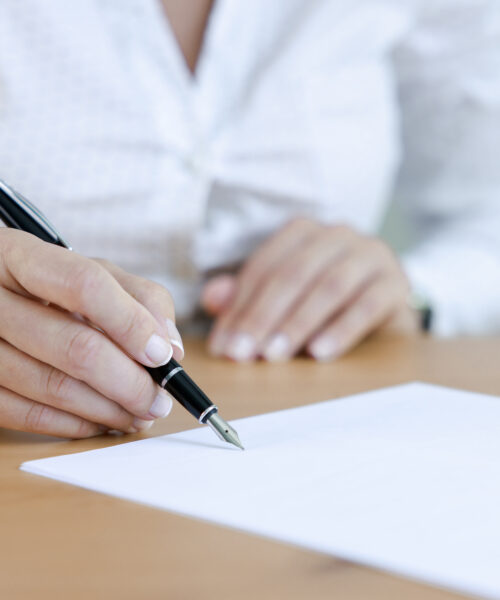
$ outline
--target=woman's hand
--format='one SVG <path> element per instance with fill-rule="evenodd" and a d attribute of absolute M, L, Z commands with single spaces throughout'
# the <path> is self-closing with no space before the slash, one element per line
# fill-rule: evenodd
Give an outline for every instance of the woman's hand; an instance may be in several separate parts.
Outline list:
<path fill-rule="evenodd" d="M 132 433 L 147 428 L 158 418 L 168 415 L 172 402 L 168 395 L 156 385 L 143 366 L 160 366 L 172 357 L 183 358 L 181 339 L 174 324 L 174 307 L 168 292 L 160 286 L 129 274 L 109 263 L 90 259 L 41 241 L 27 233 L 0 228 L 0 426 L 15 429 L 72 438 L 90 437 L 110 428 Z"/>
<path fill-rule="evenodd" d="M 217 317 L 210 341 L 210 350 L 217 355 L 224 355 L 237 361 L 251 360 L 259 356 L 269 360 L 286 360 L 305 348 L 316 360 L 330 360 L 346 352 L 370 333 L 383 327 L 406 333 L 418 333 L 418 317 L 407 303 L 409 284 L 396 258 L 387 245 L 378 239 L 362 235 L 345 226 L 327 226 L 305 219 L 298 219 L 289 224 L 262 245 L 249 259 L 237 276 L 223 275 L 214 278 L 207 283 L 203 292 L 202 302 L 206 310 Z"/>

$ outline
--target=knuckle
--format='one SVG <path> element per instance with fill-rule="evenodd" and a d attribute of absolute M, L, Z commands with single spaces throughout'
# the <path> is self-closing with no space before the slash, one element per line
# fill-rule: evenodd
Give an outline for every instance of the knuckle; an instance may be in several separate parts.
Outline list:
<path fill-rule="evenodd" d="M 340 225 L 327 226 L 321 236 L 321 242 L 328 245 L 329 247 L 337 249 L 338 256 L 346 256 L 355 251 L 359 244 L 360 238 L 361 236 L 349 226 L 340 224 Z"/>
<path fill-rule="evenodd" d="M 85 373 L 91 370 L 93 365 L 95 365 L 100 349 L 101 341 L 98 333 L 88 328 L 78 327 L 70 336 L 66 350 L 66 358 L 72 370 L 78 373 Z"/>
<path fill-rule="evenodd" d="M 293 218 L 284 225 L 283 230 L 305 230 L 312 229 L 320 227 L 319 223 L 311 218 L 301 215 L 300 215 Z"/>
<path fill-rule="evenodd" d="M 320 233 L 319 238 L 320 243 L 324 243 L 328 245 L 328 246 L 333 243 L 338 241 L 341 237 L 337 231 L 337 226 L 326 225 Z"/>
<path fill-rule="evenodd" d="M 304 273 L 307 271 L 307 265 L 304 260 L 287 260 L 280 268 L 279 272 L 274 276 L 270 282 L 270 287 L 272 287 L 275 292 L 279 293 L 284 287 L 288 287 L 292 284 L 296 284 L 298 280 L 304 277 Z"/>
<path fill-rule="evenodd" d="M 163 286 L 156 282 L 145 278 L 138 278 L 141 286 L 140 288 L 145 290 L 148 296 L 155 296 L 162 297 L 166 296 L 171 297 L 167 290 Z"/>
<path fill-rule="evenodd" d="M 95 435 L 95 426 L 91 423 L 79 417 L 75 430 L 71 433 L 71 438 L 77 439 L 81 439 L 91 437 Z"/>
<path fill-rule="evenodd" d="M 93 257 L 89 260 L 91 260 L 97 263 L 106 268 L 121 268 L 119 267 L 109 260 L 105 258 L 97 256 L 98 257 Z"/>
<path fill-rule="evenodd" d="M 315 322 L 310 312 L 305 310 L 298 310 L 292 317 L 287 325 L 283 328 L 285 332 L 290 338 L 295 339 L 301 336 L 310 332 L 312 327 Z"/>
<path fill-rule="evenodd" d="M 274 311 L 266 312 L 259 310 L 254 310 L 238 323 L 238 331 L 250 333 L 255 333 L 265 331 L 268 329 L 274 315 Z"/>
<path fill-rule="evenodd" d="M 373 294 L 369 294 L 359 300 L 357 308 L 358 318 L 363 320 L 379 313 L 383 307 L 383 301 L 377 296 Z"/>
<path fill-rule="evenodd" d="M 386 242 L 383 241 L 380 237 L 376 236 L 368 236 L 364 238 L 368 242 L 369 242 L 372 247 L 378 249 L 378 251 L 385 253 L 390 254 L 390 249 Z"/>
<path fill-rule="evenodd" d="M 113 429 L 120 431 L 126 431 L 133 426 L 134 416 L 123 409 L 122 409 L 116 414 L 111 415 L 103 421 L 103 425 L 107 426 Z"/>
<path fill-rule="evenodd" d="M 47 430 L 50 424 L 50 414 L 51 412 L 48 406 L 33 401 L 24 418 L 24 429 L 28 432 L 37 432 Z"/>
<path fill-rule="evenodd" d="M 147 414 L 154 400 L 154 385 L 152 379 L 145 373 L 136 378 L 136 379 L 131 387 L 131 393 L 129 398 L 123 402 L 123 406 L 131 413 L 137 415 L 143 415 Z"/>
<path fill-rule="evenodd" d="M 348 239 L 352 238 L 358 235 L 352 227 L 348 225 L 343 223 L 333 225 L 329 226 L 328 225 L 326 230 L 330 236 L 339 237 L 343 238 Z"/>
<path fill-rule="evenodd" d="M 63 282 L 63 288 L 72 300 L 73 306 L 78 307 L 90 305 L 95 299 L 97 291 L 102 287 L 106 272 L 104 268 L 96 262 L 90 260 L 86 260 L 72 269 Z"/>
<path fill-rule="evenodd" d="M 112 262 L 107 259 L 98 257 L 92 257 L 92 259 L 91 260 L 101 266 L 105 269 L 110 272 L 117 268 Z"/>
<path fill-rule="evenodd" d="M 366 236 L 364 240 L 362 247 L 365 251 L 370 253 L 372 255 L 377 256 L 382 259 L 386 262 L 390 262 L 392 264 L 397 262 L 391 248 L 381 238 L 374 236 Z"/>
<path fill-rule="evenodd" d="M 339 273 L 328 273 L 325 277 L 320 288 L 321 294 L 322 296 L 327 298 L 343 296 L 346 287 L 344 283 L 342 278 Z"/>
<path fill-rule="evenodd" d="M 45 393 L 48 398 L 65 399 L 70 396 L 72 388 L 72 378 L 57 368 L 49 366 L 42 389 L 44 389 Z"/>
<path fill-rule="evenodd" d="M 150 300 L 155 300 L 160 303 L 167 306 L 168 310 L 172 311 L 174 306 L 173 298 L 169 291 L 165 287 L 158 283 L 147 279 L 141 279 L 141 293 Z"/>
<path fill-rule="evenodd" d="M 137 332 L 144 332 L 152 329 L 152 319 L 146 311 L 145 309 L 141 311 L 140 307 L 136 307 L 131 313 L 129 318 L 126 321 L 123 329 L 121 333 L 122 340 L 132 340 L 137 336 Z"/>

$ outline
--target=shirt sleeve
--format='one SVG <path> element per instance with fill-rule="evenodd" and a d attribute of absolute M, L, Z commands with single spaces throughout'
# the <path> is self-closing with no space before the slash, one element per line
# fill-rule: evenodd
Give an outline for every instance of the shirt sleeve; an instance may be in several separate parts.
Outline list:
<path fill-rule="evenodd" d="M 434 330 L 438 335 L 485 334 L 500 331 L 500 3 L 496 0 L 439 0 L 424 14 L 394 54 L 401 108 L 401 133 L 404 157 L 396 190 L 396 197 L 413 228 L 415 243 L 401 258 L 413 288 L 426 296 L 434 307 Z"/>

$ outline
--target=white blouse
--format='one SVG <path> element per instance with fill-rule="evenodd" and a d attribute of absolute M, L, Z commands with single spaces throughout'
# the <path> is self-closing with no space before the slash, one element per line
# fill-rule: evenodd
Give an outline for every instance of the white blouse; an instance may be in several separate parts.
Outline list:
<path fill-rule="evenodd" d="M 189 73 L 158 0 L 1 0 L 0 5 L 0 176 L 37 204 L 79 252 L 106 257 L 131 271 L 166 284 L 175 298 L 178 315 L 188 319 L 195 308 L 204 276 L 209 270 L 236 266 L 265 238 L 297 213 L 333 223 L 348 223 L 363 232 L 376 234 L 389 202 L 395 194 L 414 225 L 417 243 L 402 259 L 413 286 L 430 297 L 436 312 L 436 331 L 441 334 L 500 332 L 500 1 L 491 0 L 217 0 L 211 14 L 195 78 Z"/>

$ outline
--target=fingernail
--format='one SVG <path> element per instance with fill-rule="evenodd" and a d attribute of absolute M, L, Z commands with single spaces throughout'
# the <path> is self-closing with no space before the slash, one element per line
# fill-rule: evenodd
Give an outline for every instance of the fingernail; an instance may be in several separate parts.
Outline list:
<path fill-rule="evenodd" d="M 325 361 L 330 360 L 336 357 L 339 352 L 339 346 L 333 338 L 329 337 L 323 337 L 316 340 L 310 345 L 309 350 L 313 357 L 317 360 L 321 361 Z"/>
<path fill-rule="evenodd" d="M 149 412 L 149 416 L 153 418 L 165 418 L 171 411 L 173 402 L 171 397 L 164 391 L 160 391 L 156 397 L 153 403 L 150 408 Z"/>
<path fill-rule="evenodd" d="M 149 360 L 156 366 L 160 366 L 165 364 L 172 358 L 173 352 L 172 346 L 165 340 L 157 334 L 153 334 L 149 339 L 145 348 L 145 352 Z"/>
<path fill-rule="evenodd" d="M 290 354 L 290 347 L 291 345 L 288 336 L 282 333 L 278 333 L 271 337 L 269 342 L 262 353 L 264 358 L 269 361 L 275 361 L 286 360 Z"/>
<path fill-rule="evenodd" d="M 154 423 L 154 421 L 152 420 L 145 420 L 137 418 L 136 417 L 133 421 L 132 427 L 128 429 L 128 433 L 136 433 L 140 431 L 144 431 L 150 429 Z"/>
<path fill-rule="evenodd" d="M 223 354 L 229 336 L 223 331 L 218 331 L 212 338 L 209 345 L 210 351 L 214 356 L 219 356 Z"/>
<path fill-rule="evenodd" d="M 184 348 L 180 334 L 175 324 L 171 319 L 167 318 L 166 321 L 167 330 L 170 340 L 170 342 L 173 347 L 174 356 L 177 360 L 181 360 L 184 356 Z"/>
<path fill-rule="evenodd" d="M 236 361 L 244 361 L 249 360 L 255 355 L 256 346 L 254 338 L 248 334 L 240 333 L 233 336 L 226 351 L 227 356 Z"/>

